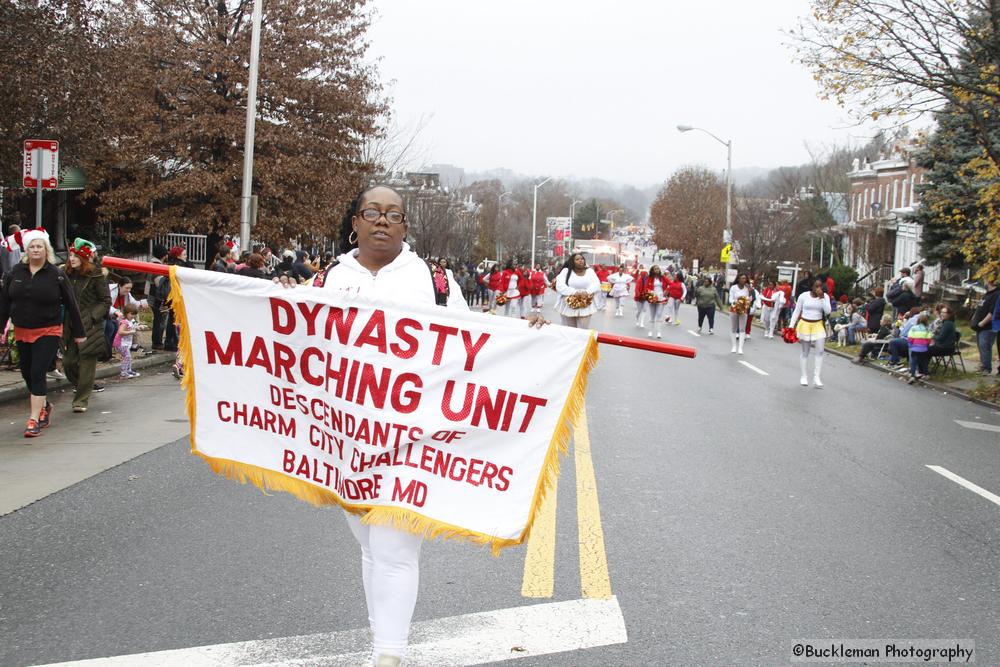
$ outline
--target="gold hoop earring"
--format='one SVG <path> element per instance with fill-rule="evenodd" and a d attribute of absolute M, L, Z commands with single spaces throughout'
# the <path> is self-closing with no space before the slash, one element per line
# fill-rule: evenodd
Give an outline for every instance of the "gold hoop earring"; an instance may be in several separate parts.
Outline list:
<path fill-rule="evenodd" d="M 356 230 L 352 230 L 352 231 L 348 238 L 349 244 L 356 244 L 357 238 L 357 234 Z"/>

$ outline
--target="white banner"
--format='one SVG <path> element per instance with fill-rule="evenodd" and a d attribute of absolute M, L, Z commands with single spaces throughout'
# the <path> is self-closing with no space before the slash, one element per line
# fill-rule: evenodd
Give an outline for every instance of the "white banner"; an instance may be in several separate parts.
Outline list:
<path fill-rule="evenodd" d="M 430 305 L 373 303 L 355 295 L 308 287 L 286 289 L 266 281 L 222 273 L 172 268 L 175 313 L 182 324 L 181 347 L 184 362 L 192 449 L 218 473 L 268 489 L 285 490 L 316 504 L 338 504 L 374 523 L 391 523 L 414 532 L 466 538 L 498 549 L 524 541 L 545 487 L 556 483 L 559 451 L 565 451 L 576 415 L 582 409 L 587 376 L 598 356 L 594 333 L 556 325 L 531 330 L 524 321 Z"/>

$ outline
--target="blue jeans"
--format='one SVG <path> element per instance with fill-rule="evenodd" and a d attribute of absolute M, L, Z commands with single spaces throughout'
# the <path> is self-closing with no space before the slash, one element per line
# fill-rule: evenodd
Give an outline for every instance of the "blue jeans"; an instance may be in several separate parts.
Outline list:
<path fill-rule="evenodd" d="M 982 370 L 986 372 L 992 372 L 992 362 L 993 346 L 997 336 L 997 332 L 990 330 L 978 331 L 977 338 L 977 342 L 979 351 L 981 366 Z"/>
<path fill-rule="evenodd" d="M 899 363 L 903 355 L 908 353 L 908 341 L 903 338 L 895 338 L 890 341 L 888 346 L 890 354 L 890 363 L 895 364 Z"/>
<path fill-rule="evenodd" d="M 859 324 L 852 324 L 847 327 L 847 336 L 848 344 L 852 345 L 856 344 L 856 337 L 855 332 L 860 329 L 867 329 L 867 323 L 861 323 Z"/>

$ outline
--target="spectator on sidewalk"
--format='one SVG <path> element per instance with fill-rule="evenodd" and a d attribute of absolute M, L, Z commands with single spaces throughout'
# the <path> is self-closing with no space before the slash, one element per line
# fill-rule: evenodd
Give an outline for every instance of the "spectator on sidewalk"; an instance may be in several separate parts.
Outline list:
<path fill-rule="evenodd" d="M 987 291 L 971 319 L 970 326 L 976 334 L 982 375 L 991 375 L 993 368 L 992 363 L 993 347 L 997 337 L 997 333 L 993 327 L 993 313 L 996 307 L 1000 293 L 1000 288 L 993 280 L 986 280 L 986 287 Z"/>
<path fill-rule="evenodd" d="M 922 264 L 918 264 L 913 268 L 912 278 L 913 282 L 912 287 L 912 291 L 919 303 L 922 298 L 925 272 Z"/>
<path fill-rule="evenodd" d="M 866 311 L 867 321 L 867 328 L 871 331 L 876 331 L 879 327 L 885 310 L 886 302 L 884 295 L 884 290 L 881 286 L 874 289 L 874 298 L 868 303 Z"/>
<path fill-rule="evenodd" d="M 166 320 L 166 314 L 163 310 L 164 305 L 161 286 L 165 276 L 152 276 L 147 288 L 148 294 L 147 301 L 152 312 L 152 320 L 151 345 L 153 350 L 162 350 L 164 346 L 164 336 Z M 163 264 L 169 251 L 166 247 L 158 244 L 154 246 L 150 262 L 156 264 Z"/>
<path fill-rule="evenodd" d="M 846 326 L 847 334 L 847 341 L 849 345 L 853 345 L 857 344 L 857 332 L 863 330 L 868 329 L 868 322 L 862 311 L 864 304 L 862 299 L 856 298 L 851 305 L 850 311 L 850 319 Z"/>
<path fill-rule="evenodd" d="M 917 316 L 917 320 L 907 333 L 909 360 L 910 383 L 922 379 L 928 375 L 929 354 L 930 343 L 932 339 L 928 324 L 930 318 L 922 313 Z"/>
<path fill-rule="evenodd" d="M 912 308 L 919 305 L 920 300 L 915 295 L 912 290 L 912 282 L 904 282 L 900 283 L 900 291 L 893 296 L 891 288 L 889 302 L 893 305 L 895 313 L 901 313 L 909 311 Z"/>
<path fill-rule="evenodd" d="M 134 335 L 138 328 L 137 316 L 139 307 L 133 303 L 129 303 L 124 306 L 121 318 L 118 324 L 118 329 L 116 337 L 116 348 L 121 355 L 120 378 L 125 379 L 131 379 L 141 376 L 138 372 L 132 371 L 132 359 L 131 350 Z"/>
<path fill-rule="evenodd" d="M 891 339 L 888 347 L 890 354 L 889 367 L 898 367 L 902 365 L 901 359 L 903 355 L 907 355 L 909 350 L 907 337 L 910 329 L 916 324 L 917 320 L 921 313 L 919 307 L 915 307 L 906 313 L 906 319 L 900 328 L 899 337 Z"/>
<path fill-rule="evenodd" d="M 0 240 L 0 283 L 4 280 L 20 262 L 25 248 L 20 228 L 17 224 L 8 227 L 8 236 Z"/>
<path fill-rule="evenodd" d="M 265 265 L 265 261 L 262 255 L 253 252 L 248 258 L 246 264 L 240 269 L 236 273 L 243 276 L 267 280 L 271 280 L 264 269 Z"/>
<path fill-rule="evenodd" d="M 884 348 L 891 339 L 892 331 L 892 319 L 890 315 L 884 314 L 881 318 L 875 339 L 863 342 L 859 351 L 858 357 L 853 360 L 856 363 L 862 363 L 869 356 L 875 358 L 878 351 Z"/>
<path fill-rule="evenodd" d="M 62 339 L 62 346 L 64 350 L 63 367 L 68 380 L 74 385 L 73 411 L 80 414 L 87 411 L 91 394 L 95 388 L 94 380 L 98 358 L 110 354 L 103 327 L 111 306 L 111 299 L 107 281 L 102 269 L 95 265 L 96 247 L 93 243 L 78 237 L 70 247 L 66 275 L 74 291 L 76 302 L 79 308 L 84 329 L 85 340 L 80 343 L 64 329 Z"/>
<path fill-rule="evenodd" d="M 928 350 L 930 357 L 939 356 L 949 356 L 955 353 L 958 336 L 954 321 L 955 313 L 949 305 L 943 305 L 938 309 L 939 319 L 932 333 L 932 341 Z"/>
<path fill-rule="evenodd" d="M 9 278 L 0 288 L 0 331 L 5 330 L 9 318 L 13 325 L 21 373 L 30 394 L 30 413 L 24 432 L 24 437 L 36 437 L 50 424 L 52 405 L 47 399 L 47 385 L 46 374 L 56 356 L 60 338 L 65 333 L 63 323 L 64 318 L 74 345 L 86 341 L 83 322 L 70 282 L 62 271 L 55 266 L 55 258 L 47 232 L 37 228 L 24 233 L 22 240 L 25 246 L 25 253 L 21 261 L 12 268 Z"/>

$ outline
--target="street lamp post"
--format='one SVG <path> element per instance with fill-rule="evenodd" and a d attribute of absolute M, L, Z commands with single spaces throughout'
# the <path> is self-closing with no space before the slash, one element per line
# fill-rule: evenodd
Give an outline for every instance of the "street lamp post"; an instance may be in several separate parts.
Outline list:
<path fill-rule="evenodd" d="M 533 209 L 532 228 L 531 257 L 531 267 L 535 267 L 536 234 L 537 220 L 537 199 L 538 189 L 552 179 L 550 177 L 534 185 Z"/>
<path fill-rule="evenodd" d="M 501 243 L 499 237 L 499 230 L 497 229 L 496 247 L 495 248 L 497 264 L 501 262 Z M 511 192 L 503 192 L 498 195 L 498 220 L 502 207 L 502 201 L 505 196 L 510 196 Z"/>
<path fill-rule="evenodd" d="M 677 129 L 681 132 L 687 132 L 693 130 L 702 131 L 727 147 L 727 164 L 726 181 L 727 193 L 726 216 L 726 230 L 724 243 L 732 243 L 733 238 L 732 229 L 732 140 L 725 141 L 705 129 L 686 125 L 677 125 Z M 732 253 L 730 253 L 730 258 L 726 264 L 726 280 L 728 285 L 728 276 L 730 267 L 732 264 Z"/>
<path fill-rule="evenodd" d="M 616 209 L 616 210 L 609 211 L 607 215 L 610 223 L 612 233 L 614 229 L 614 223 L 613 216 L 617 213 L 624 212 L 624 209 Z"/>
<path fill-rule="evenodd" d="M 240 222 L 240 239 L 241 251 L 250 251 L 250 227 L 252 192 L 252 183 L 257 91 L 259 64 L 260 37 L 262 18 L 262 0 L 254 0 L 252 14 L 251 52 L 249 66 L 249 77 L 247 99 L 247 114 L 245 128 L 245 145 L 242 182 Z"/>

